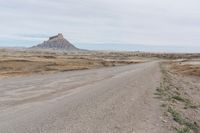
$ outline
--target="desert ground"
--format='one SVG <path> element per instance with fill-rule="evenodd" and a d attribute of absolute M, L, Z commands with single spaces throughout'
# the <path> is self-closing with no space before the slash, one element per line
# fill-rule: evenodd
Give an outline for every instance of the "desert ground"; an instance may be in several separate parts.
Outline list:
<path fill-rule="evenodd" d="M 143 57 L 137 57 L 131 54 L 127 53 L 123 53 L 101 52 L 66 52 L 56 51 L 58 52 L 41 50 L 42 51 L 34 50 L 26 50 L 20 49 L 16 50 L 10 49 L 0 49 L 0 78 L 2 77 L 19 76 L 36 74 L 44 74 L 60 72 L 76 70 L 80 70 L 96 68 L 107 67 L 116 66 L 120 65 L 135 64 L 148 61 Z"/>
<path fill-rule="evenodd" d="M 131 52 L 87 52 L 71 53 L 47 51 L 42 51 L 7 49 L 0 49 L 0 133 L 200 133 L 200 54 L 183 54 Z"/>

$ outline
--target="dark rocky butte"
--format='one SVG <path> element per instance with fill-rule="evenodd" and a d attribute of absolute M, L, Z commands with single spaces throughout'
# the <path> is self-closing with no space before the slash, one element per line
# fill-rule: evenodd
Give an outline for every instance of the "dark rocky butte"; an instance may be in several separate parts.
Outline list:
<path fill-rule="evenodd" d="M 54 49 L 58 50 L 73 51 L 78 51 L 79 49 L 75 47 L 75 46 L 65 39 L 61 33 L 59 33 L 59 34 L 55 36 L 49 37 L 49 40 L 48 41 L 44 41 L 43 43 L 36 46 L 31 47 L 33 48 L 44 49 Z"/>

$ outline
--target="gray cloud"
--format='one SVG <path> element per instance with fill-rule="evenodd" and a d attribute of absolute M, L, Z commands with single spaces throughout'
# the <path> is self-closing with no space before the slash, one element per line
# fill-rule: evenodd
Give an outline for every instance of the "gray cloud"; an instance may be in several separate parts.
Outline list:
<path fill-rule="evenodd" d="M 200 42 L 200 7 L 199 9 L 200 1 L 198 0 L 170 0 L 166 1 L 154 0 L 149 1 L 145 0 L 116 0 L 118 1 L 109 0 L 53 0 L 0 0 L 0 10 L 1 8 L 0 16 L 1 20 L 0 27 L 2 34 L 0 36 L 0 46 L 1 45 L 5 45 L 5 40 L 12 40 L 21 39 L 24 43 L 24 40 L 35 41 L 39 42 L 51 35 L 61 32 L 70 40 L 75 43 L 119 43 L 157 45 L 169 45 L 198 46 Z M 3 44 L 1 42 L 1 40 L 4 40 Z"/>

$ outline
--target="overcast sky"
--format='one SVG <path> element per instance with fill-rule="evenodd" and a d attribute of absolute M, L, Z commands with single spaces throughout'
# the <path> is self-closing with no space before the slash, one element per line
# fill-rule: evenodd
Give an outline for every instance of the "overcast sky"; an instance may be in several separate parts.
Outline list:
<path fill-rule="evenodd" d="M 46 39 L 50 36 L 59 33 L 63 33 L 66 38 L 73 43 L 81 46 L 81 44 L 115 44 L 126 47 L 124 44 L 135 45 L 133 44 L 152 46 L 150 45 L 165 46 L 179 46 L 187 48 L 200 47 L 200 0 L 0 0 L 0 46 L 31 46 L 39 43 Z"/>

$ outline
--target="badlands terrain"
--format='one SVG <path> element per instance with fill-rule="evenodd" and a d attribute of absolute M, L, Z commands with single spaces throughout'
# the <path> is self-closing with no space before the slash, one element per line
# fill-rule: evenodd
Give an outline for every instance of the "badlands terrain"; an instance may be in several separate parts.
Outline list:
<path fill-rule="evenodd" d="M 25 49 L 0 49 L 0 133 L 200 133 L 200 54 L 168 54 L 154 53 L 132 52 L 95 52 L 93 51 L 71 52 Z"/>

